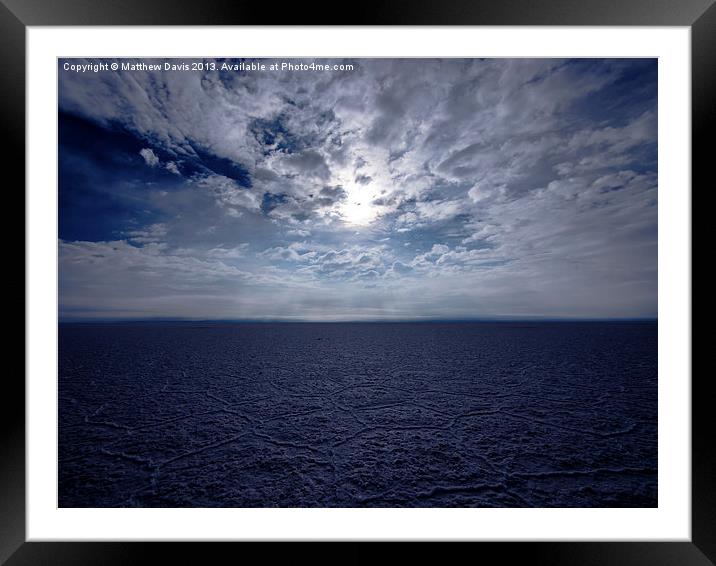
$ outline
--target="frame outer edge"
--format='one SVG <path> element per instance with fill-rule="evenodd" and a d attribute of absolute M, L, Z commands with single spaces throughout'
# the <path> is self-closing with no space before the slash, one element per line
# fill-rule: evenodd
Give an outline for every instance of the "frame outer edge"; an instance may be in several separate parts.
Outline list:
<path fill-rule="evenodd" d="M 704 371 L 697 375 L 692 371 L 692 541 L 712 562 L 716 563 L 716 451 L 716 435 L 713 417 L 712 397 L 709 393 L 710 374 Z M 712 171 L 713 153 L 709 149 L 709 142 L 713 143 L 713 133 L 716 123 L 716 2 L 694 22 L 691 32 L 692 50 L 692 204 L 694 189 L 698 184 L 702 193 L 713 188 L 713 175 Z M 693 246 L 692 242 L 692 303 L 693 299 Z M 693 317 L 692 313 L 692 368 L 693 364 Z M 694 224 L 692 211 L 692 234 Z"/>
<path fill-rule="evenodd" d="M 473 25 L 692 25 L 692 53 L 693 177 L 706 179 L 707 165 L 706 135 L 714 125 L 714 101 L 716 97 L 716 5 L 713 0 L 685 0 L 680 3 L 661 0 L 655 2 L 631 1 L 600 15 L 597 11 L 603 2 L 592 2 L 585 8 L 564 10 L 568 3 L 558 0 L 541 7 L 540 13 L 518 11 L 524 2 L 508 0 L 499 8 L 481 6 L 459 9 L 454 6 L 436 9 L 423 1 L 416 2 L 407 16 L 394 3 L 365 17 L 366 10 L 356 15 L 363 24 L 381 20 L 384 24 L 455 23 Z M 71 0 L 59 0 L 53 6 L 38 0 L 1 0 L 0 5 L 0 55 L 3 61 L 3 79 L 0 83 L 0 97 L 4 102 L 0 114 L 9 144 L 5 156 L 8 163 L 24 163 L 25 114 L 19 110 L 25 106 L 25 25 L 172 25 L 196 23 L 218 23 L 222 15 L 243 12 L 243 16 L 224 19 L 223 24 L 255 24 L 262 15 L 249 7 L 221 1 L 209 9 L 199 4 L 185 11 L 183 16 L 170 16 L 169 2 L 156 0 L 149 5 L 131 0 L 121 0 L 110 4 L 94 5 Z M 68 564 L 85 553 L 73 554 L 72 548 L 93 547 L 95 558 L 99 558 L 97 544 L 85 545 L 74 543 L 25 543 L 24 404 L 6 404 L 0 431 L 0 565 L 10 558 L 11 564 L 30 564 L 43 555 L 58 564 Z M 714 434 L 705 382 L 693 381 L 693 452 L 692 543 L 647 543 L 648 548 L 660 547 L 664 553 L 654 563 L 697 564 L 716 563 L 716 491 L 713 483 L 716 476 L 716 458 L 713 452 Z M 537 543 L 537 547 L 546 550 L 557 545 L 563 552 L 549 552 L 556 563 L 576 560 L 584 564 L 600 564 L 608 556 L 611 564 L 621 564 L 630 553 L 620 553 L 621 543 Z M 112 564 L 111 556 L 138 559 L 151 556 L 145 543 L 98 543 L 106 552 L 100 554 Z M 13 173 L 15 181 L 24 187 L 24 169 Z M 22 282 L 14 281 L 15 291 L 24 295 L 24 270 Z M 657 557 L 643 547 L 644 564 Z M 532 556 L 535 563 L 541 563 L 545 553 L 537 551 Z M 645 543 L 623 543 L 631 548 Z"/>
<path fill-rule="evenodd" d="M 0 120 L 5 138 L 5 147 L 3 152 L 4 164 L 15 164 L 3 168 L 9 179 L 2 184 L 10 189 L 13 197 L 11 216 L 22 217 L 24 236 L 25 203 L 24 199 L 25 175 L 24 161 L 25 153 L 25 26 L 4 4 L 0 2 L 0 99 L 3 103 L 0 107 Z M 5 401 L 0 414 L 1 423 L 0 432 L 0 563 L 4 562 L 25 540 L 25 456 L 24 435 L 25 425 L 24 380 L 20 380 L 19 370 L 15 369 L 4 374 Z M 19 308 L 21 296 L 24 307 L 25 301 L 25 272 L 16 265 L 12 278 L 5 278 L 9 285 L 8 302 Z M 17 341 L 25 338 L 25 320 L 23 311 L 23 324 L 12 333 Z"/>
<path fill-rule="evenodd" d="M 278 10 L 273 4 L 252 2 L 244 0 L 212 0 L 205 2 L 184 2 L 178 7 L 176 0 L 115 0 L 102 2 L 81 0 L 2 0 L 25 25 L 289 25 L 499 25 L 606 25 L 689 26 L 709 7 L 713 0 L 590 0 L 584 3 L 573 0 L 551 0 L 539 2 L 532 0 L 450 0 L 439 2 L 432 0 L 414 0 L 409 3 L 398 0 L 365 0 L 342 12 L 329 2 L 287 3 Z"/>

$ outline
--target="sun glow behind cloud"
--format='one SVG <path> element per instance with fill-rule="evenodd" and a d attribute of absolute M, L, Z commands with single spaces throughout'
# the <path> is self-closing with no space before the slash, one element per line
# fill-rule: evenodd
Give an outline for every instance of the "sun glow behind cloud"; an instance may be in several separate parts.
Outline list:
<path fill-rule="evenodd" d="M 352 185 L 345 190 L 347 194 L 344 202 L 339 205 L 339 213 L 344 220 L 349 224 L 360 227 L 369 225 L 378 218 L 379 208 L 373 204 L 375 197 L 372 190 L 367 187 Z"/>

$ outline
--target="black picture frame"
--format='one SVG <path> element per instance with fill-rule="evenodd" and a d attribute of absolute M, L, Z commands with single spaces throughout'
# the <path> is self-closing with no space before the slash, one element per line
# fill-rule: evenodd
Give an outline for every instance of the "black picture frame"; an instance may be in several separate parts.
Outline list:
<path fill-rule="evenodd" d="M 468 0 L 364 2 L 342 8 L 332 5 L 298 3 L 279 7 L 266 3 L 246 3 L 239 0 L 206 0 L 202 2 L 173 2 L 169 0 L 53 0 L 0 0 L 0 113 L 7 147 L 3 153 L 6 190 L 18 196 L 25 183 L 24 161 L 25 141 L 25 34 L 27 26 L 130 25 L 346 25 L 490 25 L 689 26 L 692 32 L 692 185 L 705 185 L 710 157 L 706 137 L 716 123 L 716 5 L 713 0 L 553 0 L 538 2 L 531 0 L 472 1 Z M 598 564 L 701 565 L 716 564 L 716 437 L 708 388 L 709 374 L 692 373 L 692 537 L 690 542 L 515 542 L 476 543 L 469 550 L 478 561 L 508 563 L 517 560 L 541 564 Z M 148 562 L 209 563 L 221 560 L 229 544 L 183 543 L 133 543 L 25 542 L 25 422 L 24 389 L 20 371 L 6 371 L 0 430 L 0 563 L 16 566 L 27 564 L 128 564 Z M 264 550 L 264 544 L 253 543 L 252 551 L 265 552 L 264 559 L 309 557 L 313 561 L 362 563 L 387 554 L 384 543 L 304 544 L 287 543 Z M 407 552 L 419 552 L 421 558 L 445 561 L 454 552 L 464 552 L 464 545 L 418 545 L 398 550 L 404 560 Z M 16 297 L 25 296 L 25 277 L 9 275 L 8 304 L 20 304 Z M 7 207 L 8 216 L 21 216 Z M 230 549 L 232 560 L 242 557 Z M 15 211 L 24 206 L 24 197 Z"/>

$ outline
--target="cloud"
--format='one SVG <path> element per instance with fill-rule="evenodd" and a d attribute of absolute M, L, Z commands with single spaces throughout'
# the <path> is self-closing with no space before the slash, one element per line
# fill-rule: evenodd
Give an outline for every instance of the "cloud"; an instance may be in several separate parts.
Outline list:
<path fill-rule="evenodd" d="M 398 276 L 403 276 L 411 273 L 413 270 L 412 266 L 407 265 L 400 261 L 394 261 L 388 273 Z"/>
<path fill-rule="evenodd" d="M 209 250 L 206 255 L 211 258 L 235 260 L 244 257 L 249 245 L 246 243 L 242 243 L 230 248 L 227 248 L 223 246 L 218 246 Z"/>
<path fill-rule="evenodd" d="M 192 181 L 197 186 L 210 192 L 214 195 L 216 201 L 230 216 L 240 217 L 244 210 L 249 211 L 258 211 L 260 208 L 260 201 L 258 195 L 254 192 L 248 189 L 239 186 L 237 182 L 227 177 L 219 175 L 210 175 L 210 176 L 198 178 Z"/>
<path fill-rule="evenodd" d="M 151 167 L 155 167 L 159 165 L 160 161 L 158 157 L 151 148 L 144 148 L 139 152 L 146 163 Z"/>
<path fill-rule="evenodd" d="M 137 244 L 161 243 L 166 238 L 168 229 L 166 224 L 162 223 L 158 223 L 147 226 L 146 228 L 138 230 L 131 230 L 126 233 L 130 241 Z"/>
<path fill-rule="evenodd" d="M 279 159 L 277 165 L 278 169 L 305 176 L 311 178 L 326 180 L 330 178 L 330 170 L 323 156 L 314 150 L 306 150 L 296 154 L 289 154 Z"/>
<path fill-rule="evenodd" d="M 59 107 L 75 129 L 89 122 L 117 147 L 110 157 L 97 157 L 84 144 L 65 150 L 69 164 L 59 183 L 62 200 L 61 233 L 71 219 L 101 217 L 102 221 L 85 241 L 64 241 L 62 303 L 102 312 L 103 305 L 133 303 L 132 312 L 180 312 L 186 306 L 145 296 L 143 306 L 132 299 L 128 273 L 137 275 L 156 296 L 173 297 L 179 284 L 197 312 L 224 310 L 224 316 L 266 316 L 280 305 L 288 316 L 456 316 L 537 314 L 541 316 L 652 316 L 656 314 L 657 138 L 656 61 L 639 59 L 357 59 L 354 71 L 317 76 L 309 73 L 112 72 L 87 75 L 60 72 Z M 113 277 L 129 286 L 126 292 L 109 281 Z M 148 167 L 137 168 L 138 154 Z"/>
<path fill-rule="evenodd" d="M 377 278 L 385 276 L 391 264 L 393 254 L 385 245 L 379 244 L 368 246 L 353 246 L 337 249 L 322 245 L 317 245 L 306 242 L 296 242 L 284 247 L 278 246 L 264 250 L 258 256 L 281 262 L 288 262 L 292 264 L 288 269 L 302 281 L 314 280 L 339 279 L 347 281 L 358 281 Z"/>

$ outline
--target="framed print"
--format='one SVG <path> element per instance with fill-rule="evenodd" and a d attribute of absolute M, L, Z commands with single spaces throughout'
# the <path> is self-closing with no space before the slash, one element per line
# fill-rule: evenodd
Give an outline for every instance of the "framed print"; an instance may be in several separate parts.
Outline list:
<path fill-rule="evenodd" d="M 5 3 L 2 9 L 8 164 L 26 193 L 26 364 L 24 397 L 18 378 L 7 410 L 3 459 L 2 556 L 9 564 L 155 560 L 152 551 L 184 561 L 206 560 L 216 546 L 172 545 L 180 541 L 335 541 L 347 546 L 298 547 L 366 562 L 375 541 L 472 541 L 493 558 L 531 559 L 542 563 L 709 564 L 715 560 L 712 434 L 703 376 L 691 371 L 691 186 L 705 175 L 705 134 L 712 119 L 714 8 L 709 2 L 653 6 L 634 1 L 617 8 L 597 1 L 578 8 L 552 1 L 536 11 L 525 2 L 490 8 L 462 4 L 364 7 L 352 22 L 305 20 L 307 14 L 191 5 L 179 15 L 162 2 L 76 9 L 74 3 Z"/>

